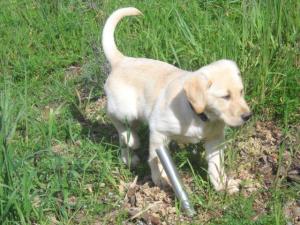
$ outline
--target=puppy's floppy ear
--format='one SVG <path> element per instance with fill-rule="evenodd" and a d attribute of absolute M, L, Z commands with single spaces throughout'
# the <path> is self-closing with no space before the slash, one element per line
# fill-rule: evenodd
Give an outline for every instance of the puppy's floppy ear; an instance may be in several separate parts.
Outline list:
<path fill-rule="evenodd" d="M 206 80 L 206 78 L 197 76 L 192 76 L 194 77 L 189 78 L 185 81 L 184 86 L 183 88 L 188 100 L 192 106 L 195 111 L 195 112 L 199 114 L 204 112 L 206 105 L 206 92 L 208 88 L 209 85 L 211 85 L 211 82 Z"/>

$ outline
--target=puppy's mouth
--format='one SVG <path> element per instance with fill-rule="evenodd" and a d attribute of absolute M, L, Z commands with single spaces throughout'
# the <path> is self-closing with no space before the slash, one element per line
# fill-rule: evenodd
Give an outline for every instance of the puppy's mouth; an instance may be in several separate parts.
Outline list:
<path fill-rule="evenodd" d="M 222 119 L 228 126 L 233 127 L 237 127 L 241 126 L 246 123 L 246 121 L 249 119 L 245 120 L 242 116 L 238 117 L 230 117 L 223 115 L 221 117 Z"/>
<path fill-rule="evenodd" d="M 239 116 L 235 116 L 227 115 L 223 113 L 219 113 L 219 111 L 213 110 L 211 108 L 207 108 L 204 113 L 197 115 L 204 121 L 222 121 L 227 125 L 231 127 L 238 127 L 243 125 L 248 121 L 252 114 L 250 113 L 252 112 L 244 113 L 244 114 Z"/>
<path fill-rule="evenodd" d="M 224 121 L 228 126 L 233 127 L 237 127 L 242 126 L 245 122 L 241 120 L 232 120 L 228 121 Z"/>

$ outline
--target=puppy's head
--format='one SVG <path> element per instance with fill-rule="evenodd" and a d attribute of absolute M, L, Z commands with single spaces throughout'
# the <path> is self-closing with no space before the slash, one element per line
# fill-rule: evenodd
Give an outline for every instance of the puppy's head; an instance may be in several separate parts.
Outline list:
<path fill-rule="evenodd" d="M 221 60 L 208 65 L 195 72 L 195 74 L 186 80 L 184 84 L 184 90 L 187 98 L 196 113 L 199 114 L 203 113 L 207 114 L 208 118 L 212 120 L 223 120 L 228 126 L 239 126 L 246 122 L 251 116 L 250 110 L 244 98 L 244 93 L 243 86 L 238 67 L 233 61 L 227 60 Z"/>

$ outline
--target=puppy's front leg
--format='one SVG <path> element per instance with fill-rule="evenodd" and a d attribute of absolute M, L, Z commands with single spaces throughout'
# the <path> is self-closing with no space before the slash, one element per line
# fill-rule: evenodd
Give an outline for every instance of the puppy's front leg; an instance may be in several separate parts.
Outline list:
<path fill-rule="evenodd" d="M 156 153 L 156 149 L 158 149 L 164 146 L 167 146 L 169 142 L 167 137 L 157 132 L 150 131 L 149 153 L 149 160 L 148 160 L 151 170 L 151 176 L 154 183 L 158 186 L 162 187 L 166 187 L 171 186 L 170 182 L 165 171 L 164 170 L 162 165 Z"/>
<path fill-rule="evenodd" d="M 224 166 L 224 148 L 223 144 L 224 140 L 224 135 L 223 133 L 219 135 L 219 136 L 206 141 L 205 144 L 206 154 L 206 158 L 208 162 L 208 173 L 211 181 L 215 189 L 215 190 L 219 191 L 224 190 L 228 191 L 229 193 L 233 193 L 239 191 L 239 181 L 237 180 L 232 179 L 228 179 L 225 173 Z"/>

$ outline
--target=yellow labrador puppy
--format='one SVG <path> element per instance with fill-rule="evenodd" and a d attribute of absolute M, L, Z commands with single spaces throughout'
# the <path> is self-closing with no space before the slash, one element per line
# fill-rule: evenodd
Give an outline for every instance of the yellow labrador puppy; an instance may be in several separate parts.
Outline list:
<path fill-rule="evenodd" d="M 238 191 L 238 181 L 228 178 L 224 172 L 222 144 L 224 140 L 224 125 L 237 126 L 241 125 L 251 117 L 251 113 L 247 104 L 244 99 L 243 86 L 239 70 L 235 62 L 228 60 L 219 60 L 201 68 L 194 72 L 182 70 L 172 65 L 160 61 L 143 58 L 134 58 L 125 56 L 117 49 L 114 39 L 114 31 L 119 21 L 125 16 L 140 15 L 141 13 L 138 9 L 131 7 L 116 10 L 107 20 L 103 30 L 102 43 L 105 55 L 112 68 L 111 72 L 105 84 L 105 90 L 107 97 L 107 112 L 118 132 L 122 151 L 121 156 L 126 164 L 136 164 L 139 160 L 136 155 L 129 159 L 129 150 L 138 148 L 140 144 L 138 136 L 135 130 L 138 121 L 144 121 L 148 123 L 150 131 L 149 162 L 153 182 L 157 185 L 162 186 L 169 185 L 168 179 L 156 154 L 156 149 L 167 145 L 172 140 L 182 142 L 195 143 L 203 139 L 205 143 L 206 157 L 208 164 L 208 171 L 211 182 L 216 190 L 227 190 L 231 193 Z"/>

